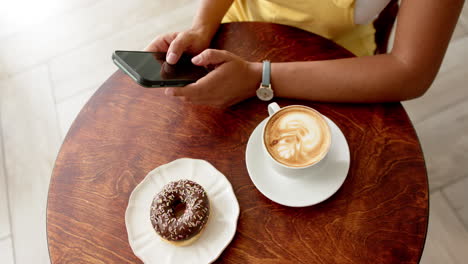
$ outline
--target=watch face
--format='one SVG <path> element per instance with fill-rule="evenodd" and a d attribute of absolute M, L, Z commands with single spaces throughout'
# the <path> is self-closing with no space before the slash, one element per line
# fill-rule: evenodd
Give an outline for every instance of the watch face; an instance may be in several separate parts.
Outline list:
<path fill-rule="evenodd" d="M 256 92 L 258 98 L 264 101 L 268 101 L 272 99 L 273 97 L 273 90 L 270 88 L 260 87 Z"/>

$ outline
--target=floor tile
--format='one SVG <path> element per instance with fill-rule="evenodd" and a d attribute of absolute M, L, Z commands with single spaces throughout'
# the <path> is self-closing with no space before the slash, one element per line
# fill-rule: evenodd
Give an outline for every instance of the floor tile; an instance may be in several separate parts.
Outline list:
<path fill-rule="evenodd" d="M 467 229 L 468 231 L 468 203 L 467 205 L 468 199 L 468 171 L 465 172 L 465 177 L 460 180 L 455 182 L 448 186 L 443 189 L 442 192 L 447 198 L 449 202 L 459 216 L 462 221 Z"/>
<path fill-rule="evenodd" d="M 464 26 L 464 28 L 468 30 L 468 2 L 466 1 L 465 1 L 463 10 L 462 11 L 460 15 L 460 20 L 459 18 L 460 23 Z"/>
<path fill-rule="evenodd" d="M 466 230 L 468 230 L 468 206 L 464 206 L 464 207 L 457 211 L 457 213 L 461 220 L 464 224 Z"/>
<path fill-rule="evenodd" d="M 448 200 L 452 206 L 455 210 L 458 210 L 464 207 L 468 207 L 468 171 L 466 171 L 466 175 L 465 178 L 459 180 L 444 188 L 442 192 L 444 194 L 445 194 Z"/>
<path fill-rule="evenodd" d="M 0 129 L 0 239 L 8 236 L 11 234 L 10 227 L 9 217 L 10 217 L 7 197 L 6 174 L 6 170 L 4 165 L 2 134 Z"/>
<path fill-rule="evenodd" d="M 0 9 L 0 38 L 16 33 L 31 27 L 53 17 L 90 4 L 99 0 L 69 0 L 65 1 L 61 0 L 43 0 L 39 1 L 31 0 L 18 0 L 14 1 L 2 1 L 2 9 Z M 28 8 L 24 8 L 27 4 Z"/>
<path fill-rule="evenodd" d="M 193 2 L 176 8 L 171 11 L 160 15 L 129 28 L 121 31 L 109 37 L 97 41 L 93 43 L 53 59 L 50 64 L 51 76 L 53 82 L 57 103 L 83 90 L 96 89 L 118 68 L 112 63 L 111 56 L 114 50 L 141 50 L 156 36 L 163 33 L 182 30 L 189 27 L 195 11 L 197 3 Z"/>
<path fill-rule="evenodd" d="M 468 6 L 467 2 L 465 0 L 464 6 L 462 10 L 456 27 L 452 37 L 452 40 L 455 40 L 468 35 L 468 23 L 465 22 L 468 22 L 468 10 L 467 6 Z"/>
<path fill-rule="evenodd" d="M 432 85 L 424 96 L 410 101 L 402 102 L 409 115 L 413 123 L 418 123 L 468 98 L 468 90 L 466 86 L 468 73 L 468 67 L 465 66 L 468 59 L 468 38 L 465 38 L 456 42 L 467 45 L 463 46 L 456 45 L 453 49 L 449 50 L 446 60 L 452 60 L 451 62 L 447 62 L 447 66 L 451 69 L 440 72 Z"/>
<path fill-rule="evenodd" d="M 2 239 L 0 239 L 0 262 L 3 264 L 13 264 L 15 263 L 14 259 L 14 255 L 11 238 L 9 236 Z"/>
<path fill-rule="evenodd" d="M 425 157 L 429 180 L 429 187 L 433 190 L 453 182 L 466 176 L 468 171 L 468 132 L 468 106 L 468 98 L 466 100 L 455 105 L 444 111 L 434 115 L 420 123 L 416 123 L 415 127 L 419 137 Z"/>
<path fill-rule="evenodd" d="M 40 264 L 49 262 L 46 238 L 46 206 L 48 186 L 52 169 L 60 143 L 57 120 L 51 89 L 46 66 L 44 65 L 14 76 L 10 79 L 0 82 L 0 108 L 5 154 L 5 164 L 7 171 L 7 183 L 8 181 L 12 232 L 15 251 L 16 264 L 36 263 Z"/>
<path fill-rule="evenodd" d="M 94 89 L 86 90 L 81 93 L 61 102 L 57 106 L 57 110 L 61 132 L 63 139 L 70 127 L 73 122 L 78 114 L 89 99 L 94 93 Z"/>
<path fill-rule="evenodd" d="M 468 31 L 465 27 L 460 21 L 455 28 L 454 32 L 453 32 L 451 40 L 453 41 L 468 36 Z"/>
<path fill-rule="evenodd" d="M 428 232 L 424 251 L 420 264 L 460 264 L 465 263 L 468 258 L 468 232 L 467 232 L 454 214 L 449 205 L 440 192 L 431 193 L 430 200 L 430 212 Z"/>
<path fill-rule="evenodd" d="M 174 0 L 168 1 L 160 0 L 156 1 L 152 0 L 139 0 L 127 1 L 101 0 L 85 8 L 78 8 L 61 16 L 55 16 L 27 30 L 0 39 L 0 60 L 5 63 L 7 73 L 18 73 L 28 68 L 44 62 L 53 57 L 63 54 L 76 48 L 90 43 L 94 41 L 125 30 L 132 26 L 154 18 L 165 13 L 170 11 L 174 6 L 182 6 L 190 1 L 188 0 Z"/>
<path fill-rule="evenodd" d="M 0 59 L 0 81 L 5 79 L 9 77 L 9 75 L 7 74 L 5 66 L 4 66 L 2 61 Z"/>
<path fill-rule="evenodd" d="M 452 40 L 450 43 L 439 71 L 439 75 L 441 73 L 448 72 L 459 67 L 465 67 L 468 60 L 468 36 L 455 40 Z"/>

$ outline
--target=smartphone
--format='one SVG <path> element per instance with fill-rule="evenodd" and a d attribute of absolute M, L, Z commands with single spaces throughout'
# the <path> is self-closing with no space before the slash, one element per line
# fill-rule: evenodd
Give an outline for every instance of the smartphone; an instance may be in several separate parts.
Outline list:
<path fill-rule="evenodd" d="M 112 58 L 115 64 L 124 72 L 140 85 L 148 88 L 163 87 L 167 86 L 174 87 L 184 86 L 194 82 L 206 75 L 209 71 L 204 67 L 194 65 L 191 61 L 192 57 L 185 54 L 182 55 L 176 64 L 172 65 L 165 61 L 166 56 L 166 52 L 122 51 L 118 50 L 113 53 Z"/>

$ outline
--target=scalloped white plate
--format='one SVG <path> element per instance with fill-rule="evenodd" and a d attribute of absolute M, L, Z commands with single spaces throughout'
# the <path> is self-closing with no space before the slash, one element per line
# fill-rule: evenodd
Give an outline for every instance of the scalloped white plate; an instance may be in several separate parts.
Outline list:
<path fill-rule="evenodd" d="M 133 191 L 130 197 L 125 216 L 126 226 L 130 245 L 134 253 L 145 263 L 210 263 L 216 260 L 234 237 L 240 212 L 239 205 L 231 185 L 225 176 L 209 163 L 203 160 L 182 158 L 161 166 L 151 171 Z M 163 186 L 172 181 L 176 181 L 182 179 L 188 179 L 198 183 L 204 188 L 210 201 L 210 214 L 209 219 L 199 239 L 189 246 L 176 246 L 163 241 L 155 232 L 150 221 L 150 207 L 154 196 L 162 190 Z"/>

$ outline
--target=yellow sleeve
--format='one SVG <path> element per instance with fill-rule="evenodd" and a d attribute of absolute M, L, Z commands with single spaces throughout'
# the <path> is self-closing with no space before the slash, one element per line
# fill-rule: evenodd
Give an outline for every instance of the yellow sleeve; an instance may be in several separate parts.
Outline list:
<path fill-rule="evenodd" d="M 332 1 L 336 4 L 335 5 L 341 8 L 349 8 L 353 3 L 354 5 L 354 0 L 334 0 Z"/>

